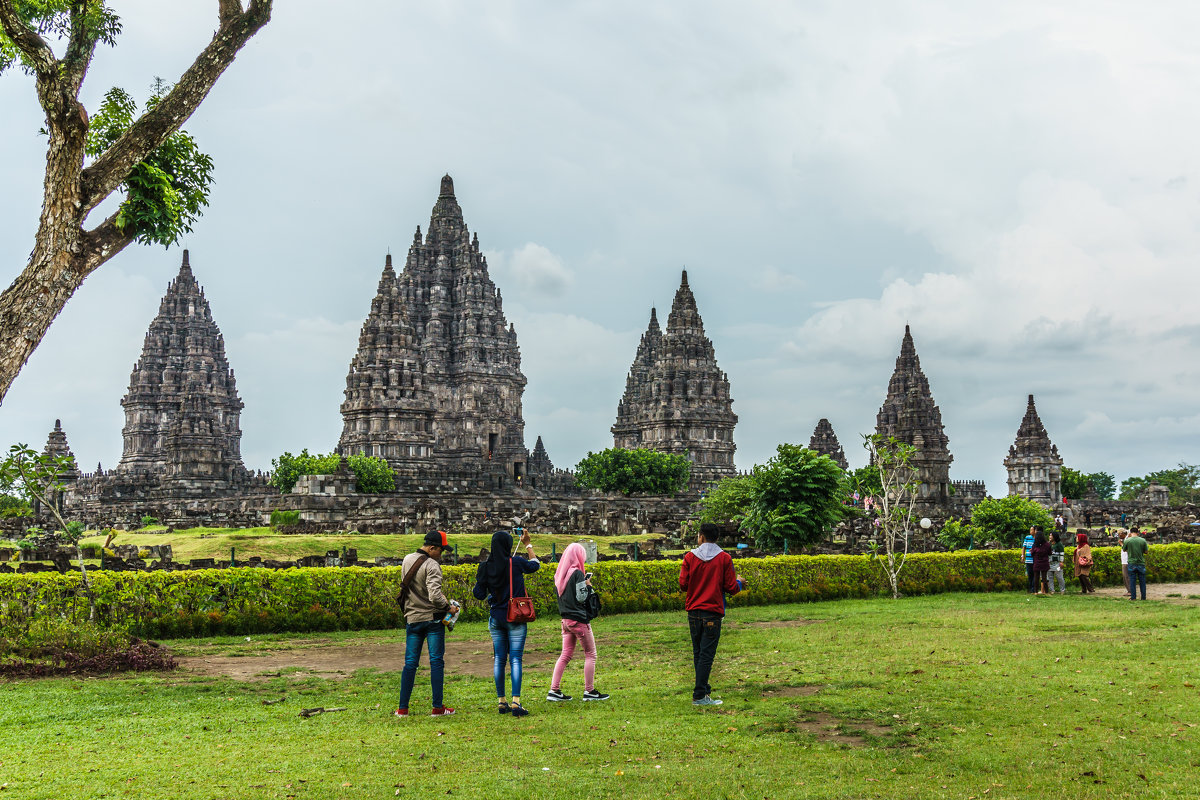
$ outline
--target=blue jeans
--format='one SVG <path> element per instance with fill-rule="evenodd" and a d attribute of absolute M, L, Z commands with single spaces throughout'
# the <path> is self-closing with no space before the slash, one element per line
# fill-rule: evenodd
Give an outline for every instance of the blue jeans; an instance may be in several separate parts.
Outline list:
<path fill-rule="evenodd" d="M 407 624 L 406 637 L 405 662 L 402 676 L 399 708 L 407 709 L 413 689 L 423 643 L 428 639 L 432 702 L 434 709 L 443 707 L 445 628 L 440 620 L 429 622 Z"/>
<path fill-rule="evenodd" d="M 1140 585 L 1141 597 L 1142 601 L 1146 599 L 1146 568 L 1144 564 L 1128 564 L 1129 578 L 1129 589 L 1132 601 L 1137 599 L 1137 590 Z"/>
<path fill-rule="evenodd" d="M 488 628 L 492 638 L 494 651 L 494 678 L 498 697 L 505 698 L 505 679 L 504 670 L 506 660 L 510 663 L 512 690 L 512 696 L 520 696 L 521 692 L 523 650 L 527 633 L 527 623 L 509 623 L 505 621 L 497 621 L 494 616 L 489 616 Z"/>

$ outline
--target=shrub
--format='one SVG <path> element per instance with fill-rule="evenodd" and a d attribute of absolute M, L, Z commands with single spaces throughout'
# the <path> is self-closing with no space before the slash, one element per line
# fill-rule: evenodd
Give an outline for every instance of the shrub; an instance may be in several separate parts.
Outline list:
<path fill-rule="evenodd" d="M 981 535 L 989 541 L 994 541 L 1006 546 L 1016 546 L 1020 544 L 1031 527 L 1039 524 L 1049 531 L 1053 528 L 1054 520 L 1043 506 L 1015 495 L 998 499 L 988 498 L 976 504 L 972 511 L 971 524 L 977 529 L 976 542 L 981 543 Z"/>
<path fill-rule="evenodd" d="M 386 460 L 380 457 L 361 455 L 352 455 L 347 458 L 349 467 L 356 475 L 356 490 L 363 493 L 378 493 L 395 491 L 395 473 Z"/>
<path fill-rule="evenodd" d="M 0 493 L 0 518 L 21 517 L 27 517 L 32 516 L 32 508 L 28 502 L 22 498 L 7 494 Z"/>
<path fill-rule="evenodd" d="M 146 527 L 157 525 L 159 524 L 159 519 L 152 516 L 146 515 L 141 518 L 141 527 L 145 528 Z"/>
<path fill-rule="evenodd" d="M 138 636 L 178 637 L 272 632 L 394 628 L 401 624 L 395 599 L 399 593 L 401 568 L 350 568 L 270 570 L 251 568 L 173 572 L 102 572 L 91 575 L 100 627 L 127 628 Z M 834 556 L 822 555 L 737 559 L 738 570 L 748 582 L 749 592 L 729 598 L 732 605 L 828 600 L 846 597 L 870 597 L 891 589 L 878 563 L 867 556 Z M 1007 591 L 1026 582 L 1019 551 L 974 550 L 951 553 L 911 553 L 899 588 L 908 595 L 961 591 Z M 0 574 L 0 630 L 22 630 L 41 618 L 86 621 L 89 604 L 79 591 L 79 573 Z M 591 566 L 605 614 L 652 610 L 682 610 L 684 598 L 678 587 L 679 561 L 612 562 Z M 1200 580 L 1200 544 L 1155 545 L 1147 564 L 1149 581 Z M 443 566 L 445 595 L 463 601 L 463 619 L 479 621 L 487 617 L 487 606 L 470 596 L 477 565 Z M 555 619 L 558 608 L 550 565 L 526 578 L 526 585 L 542 618 Z M 1121 583 L 1118 548 L 1094 547 L 1093 582 L 1101 586 Z"/>
<path fill-rule="evenodd" d="M 755 466 L 752 475 L 751 497 L 741 526 L 762 548 L 779 548 L 786 542 L 798 547 L 818 541 L 842 519 L 843 500 L 846 494 L 845 472 L 827 456 L 802 446 L 784 443 L 777 446 L 776 454 L 764 465 Z"/>
<path fill-rule="evenodd" d="M 300 511 L 278 510 L 272 510 L 270 517 L 270 527 L 274 529 L 285 526 L 294 525 L 300 522 Z"/>
<path fill-rule="evenodd" d="M 577 486 L 608 492 L 618 492 L 627 496 L 634 494 L 667 495 L 677 493 L 686 487 L 690 471 L 690 462 L 685 456 L 638 448 L 631 449 L 611 448 L 597 453 L 589 452 L 575 467 L 575 477 Z"/>

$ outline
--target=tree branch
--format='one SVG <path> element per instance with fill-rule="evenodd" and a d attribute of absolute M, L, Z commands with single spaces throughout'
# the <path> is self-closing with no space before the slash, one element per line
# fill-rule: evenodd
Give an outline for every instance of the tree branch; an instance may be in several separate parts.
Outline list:
<path fill-rule="evenodd" d="M 219 6 L 219 19 L 222 26 L 226 25 L 236 19 L 243 11 L 240 0 L 218 0 Z"/>
<path fill-rule="evenodd" d="M 48 76 L 54 73 L 57 62 L 52 49 L 40 35 L 22 21 L 13 6 L 12 0 L 0 0 L 0 23 L 6 35 L 29 61 L 30 65 L 39 76 Z"/>
<path fill-rule="evenodd" d="M 80 281 L 108 260 L 120 252 L 133 241 L 134 237 L 121 231 L 115 223 L 119 212 L 115 212 L 93 229 L 84 233 L 81 239 L 81 251 L 82 265 Z"/>
<path fill-rule="evenodd" d="M 111 145 L 99 159 L 82 172 L 82 202 L 85 215 L 120 185 L 134 165 L 142 161 L 158 147 L 190 117 L 246 42 L 270 20 L 273 0 L 251 0 L 245 11 L 233 15 L 233 5 L 241 5 L 235 0 L 219 0 L 221 26 L 210 42 L 183 75 L 173 89 L 151 110 L 142 115 L 123 136 Z"/>
<path fill-rule="evenodd" d="M 63 61 L 68 73 L 67 78 L 75 96 L 77 96 L 94 54 L 100 32 L 88 28 L 84 19 L 86 15 L 86 3 L 77 3 L 72 5 L 71 14 L 71 35 Z"/>

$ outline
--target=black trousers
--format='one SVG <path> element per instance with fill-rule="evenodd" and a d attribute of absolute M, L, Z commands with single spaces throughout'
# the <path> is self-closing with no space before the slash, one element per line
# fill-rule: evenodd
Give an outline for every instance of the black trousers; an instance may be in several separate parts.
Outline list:
<path fill-rule="evenodd" d="M 711 693 L 709 682 L 711 671 L 720 637 L 722 615 L 703 611 L 688 612 L 688 618 L 694 661 L 695 682 L 693 692 L 693 700 L 699 700 Z"/>
<path fill-rule="evenodd" d="M 1037 590 L 1037 574 L 1035 571 L 1032 563 L 1026 563 L 1027 579 L 1027 593 L 1035 593 Z"/>

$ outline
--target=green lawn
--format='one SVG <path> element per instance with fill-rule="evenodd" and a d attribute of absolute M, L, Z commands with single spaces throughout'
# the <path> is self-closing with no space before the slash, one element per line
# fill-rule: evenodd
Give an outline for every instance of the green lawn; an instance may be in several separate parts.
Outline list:
<path fill-rule="evenodd" d="M 322 555 L 328 551 L 345 548 L 357 548 L 359 560 L 402 556 L 415 550 L 423 542 L 420 535 L 389 534 L 371 535 L 360 534 L 282 535 L 267 527 L 239 529 L 217 528 L 196 528 L 165 533 L 166 529 L 159 527 L 130 532 L 117 531 L 112 543 L 144 546 L 168 544 L 172 546 L 174 560 L 182 562 L 199 558 L 229 559 L 231 547 L 236 549 L 236 557 L 240 561 L 256 556 L 266 559 L 292 560 L 309 555 Z M 568 534 L 532 534 L 532 539 L 538 554 L 550 554 L 552 542 L 559 553 L 569 544 L 580 540 L 579 536 Z M 477 555 L 481 549 L 490 545 L 490 534 L 453 534 L 450 540 L 459 547 L 460 556 Z M 614 554 L 611 544 L 658 538 L 657 535 L 595 537 L 600 553 Z M 82 544 L 103 544 L 104 536 L 97 534 L 83 538 Z"/>
<path fill-rule="evenodd" d="M 522 721 L 496 715 L 490 679 L 464 675 L 450 662 L 447 701 L 461 712 L 453 718 L 393 720 L 399 674 L 360 670 L 341 682 L 293 672 L 255 684 L 190 674 L 0 682 L 0 798 L 99 797 L 244 798 L 457 797 L 478 798 L 987 798 L 1193 798 L 1200 783 L 1200 669 L 1197 606 L 1079 596 L 1037 598 L 1013 593 L 868 600 L 733 609 L 727 618 L 712 684 L 726 705 L 711 711 L 690 706 L 690 652 L 682 613 L 604 617 L 594 624 L 600 651 L 597 685 L 614 696 L 608 703 L 546 704 L 550 662 L 527 666 L 524 697 L 533 714 Z M 313 635 L 183 640 L 172 645 L 190 656 L 243 656 L 312 646 Z M 349 646 L 399 642 L 400 631 L 318 635 L 322 643 Z M 483 624 L 461 625 L 450 635 L 486 658 L 491 646 Z M 545 619 L 531 625 L 530 650 L 557 651 L 557 620 Z M 428 680 L 422 671 L 412 705 L 415 714 L 429 707 Z M 348 710 L 301 721 L 300 707 L 345 706 Z M 569 670 L 563 689 L 579 694 L 582 666 L 577 661 Z M 261 701 L 287 695 L 288 701 L 267 707 Z"/>

